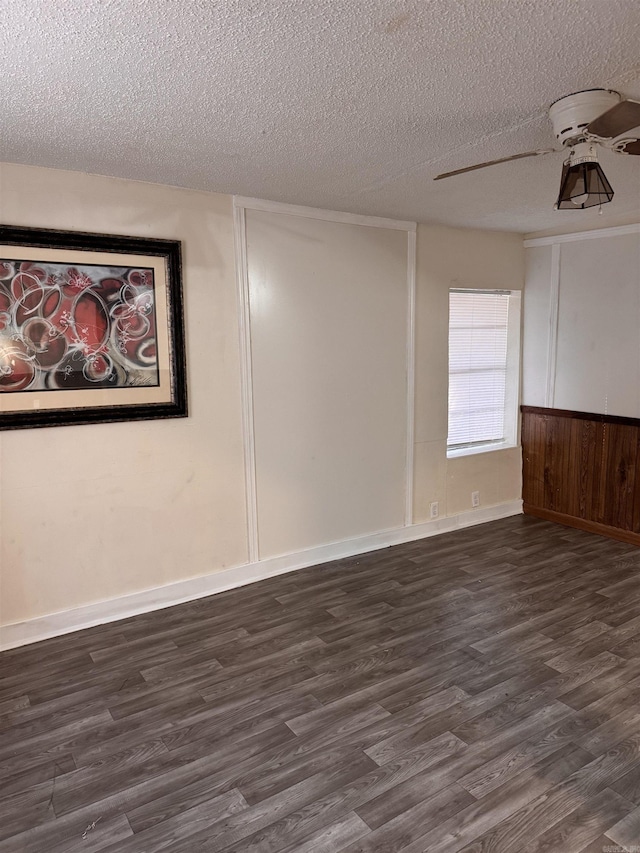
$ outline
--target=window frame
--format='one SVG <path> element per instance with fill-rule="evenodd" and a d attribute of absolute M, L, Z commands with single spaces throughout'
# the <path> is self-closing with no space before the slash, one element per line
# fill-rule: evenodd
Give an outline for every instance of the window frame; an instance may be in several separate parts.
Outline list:
<path fill-rule="evenodd" d="M 519 446 L 519 414 L 521 355 L 522 292 L 518 289 L 467 287 L 456 285 L 450 286 L 448 293 L 448 315 L 447 326 L 450 330 L 450 309 L 452 293 L 466 293 L 500 295 L 508 295 L 506 372 L 505 377 L 505 398 L 503 414 L 503 436 L 501 440 L 481 442 L 470 442 L 466 444 L 449 445 L 449 429 L 450 407 L 449 395 L 450 375 L 449 369 L 450 357 L 449 335 L 447 339 L 447 427 L 446 450 L 447 459 L 492 452 Z"/>

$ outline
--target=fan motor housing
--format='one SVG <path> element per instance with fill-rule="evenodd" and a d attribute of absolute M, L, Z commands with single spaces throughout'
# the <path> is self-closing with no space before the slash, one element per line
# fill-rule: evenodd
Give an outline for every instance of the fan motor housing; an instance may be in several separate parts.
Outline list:
<path fill-rule="evenodd" d="M 556 138 L 564 146 L 573 144 L 585 135 L 585 129 L 590 122 L 615 105 L 622 99 L 620 94 L 616 91 L 604 89 L 590 89 L 566 96 L 553 103 L 550 108 L 549 115 Z"/>

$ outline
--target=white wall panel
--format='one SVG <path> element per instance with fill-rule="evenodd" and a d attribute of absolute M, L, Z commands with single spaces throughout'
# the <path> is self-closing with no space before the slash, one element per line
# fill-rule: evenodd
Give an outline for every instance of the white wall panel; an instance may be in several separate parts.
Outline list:
<path fill-rule="evenodd" d="M 252 363 L 259 557 L 266 558 L 403 525 L 404 515 L 407 392 L 406 381 L 408 292 L 407 283 L 407 232 L 313 219 L 248 209 L 246 217 Z"/>
<path fill-rule="evenodd" d="M 523 346 L 522 400 L 524 404 L 534 406 L 545 406 L 549 349 L 552 263 L 553 249 L 551 245 L 529 248 L 526 253 L 524 303 L 523 314 L 524 319 Z"/>
<path fill-rule="evenodd" d="M 563 244 L 561 248 L 560 293 L 558 315 L 557 360 L 554 407 L 634 417 L 640 417 L 640 236 L 632 234 Z"/>
<path fill-rule="evenodd" d="M 529 241 L 524 322 L 524 387 L 523 402 L 528 405 L 548 405 L 556 408 L 633 417 L 640 417 L 640 234 L 637 226 Z M 555 336 L 555 366 L 543 355 L 550 336 Z M 553 398 L 541 403 L 545 383 L 553 388 Z M 554 274 L 557 281 L 557 317 L 553 311 Z M 559 257 L 556 273 L 552 261 L 552 249 Z"/>

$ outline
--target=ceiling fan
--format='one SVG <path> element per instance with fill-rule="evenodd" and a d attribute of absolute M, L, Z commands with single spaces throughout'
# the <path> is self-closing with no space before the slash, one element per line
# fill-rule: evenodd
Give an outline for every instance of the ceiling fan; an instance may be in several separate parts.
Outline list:
<path fill-rule="evenodd" d="M 597 160 L 598 145 L 620 154 L 640 155 L 640 102 L 625 99 L 616 91 L 604 89 L 590 89 L 559 98 L 550 106 L 549 115 L 555 136 L 568 154 L 564 161 L 559 195 L 556 205 L 556 209 L 583 209 L 612 201 L 614 192 Z M 433 180 L 439 180 L 509 161 L 555 153 L 557 149 L 543 149 L 518 154 L 439 174 Z"/>

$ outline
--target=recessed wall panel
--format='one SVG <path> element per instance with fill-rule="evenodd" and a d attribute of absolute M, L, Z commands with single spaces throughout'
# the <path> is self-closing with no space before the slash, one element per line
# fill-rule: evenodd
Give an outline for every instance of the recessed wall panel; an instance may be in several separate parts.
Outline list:
<path fill-rule="evenodd" d="M 533 406 L 544 406 L 546 401 L 547 375 L 549 351 L 550 318 L 552 287 L 552 247 L 548 245 L 528 249 L 526 259 L 526 284 L 523 311 L 524 320 L 523 339 L 522 399 L 525 404 Z"/>
<path fill-rule="evenodd" d="M 408 292 L 407 283 L 407 232 L 320 220 L 248 209 L 246 217 L 250 311 L 259 557 L 263 559 L 400 526 L 404 520 L 407 390 L 406 384 Z"/>
<path fill-rule="evenodd" d="M 561 246 L 557 342 L 557 358 L 554 407 L 561 409 L 636 417 L 640 417 L 640 234 L 628 234 L 566 243 Z"/>

